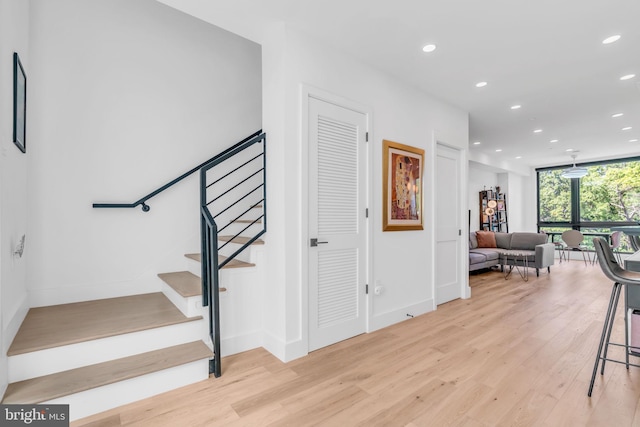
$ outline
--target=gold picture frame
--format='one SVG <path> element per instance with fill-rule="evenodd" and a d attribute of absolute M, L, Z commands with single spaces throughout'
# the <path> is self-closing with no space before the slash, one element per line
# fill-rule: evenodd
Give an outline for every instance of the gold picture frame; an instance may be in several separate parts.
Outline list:
<path fill-rule="evenodd" d="M 383 231 L 423 230 L 423 176 L 424 150 L 388 140 L 383 140 Z"/>

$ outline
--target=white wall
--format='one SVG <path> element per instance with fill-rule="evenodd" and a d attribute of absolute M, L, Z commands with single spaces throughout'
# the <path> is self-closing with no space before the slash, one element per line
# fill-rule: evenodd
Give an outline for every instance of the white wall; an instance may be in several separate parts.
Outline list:
<path fill-rule="evenodd" d="M 28 88 L 30 97 L 30 72 L 32 63 L 29 47 L 29 2 L 22 0 L 0 0 L 0 323 L 0 340 L 2 347 L 0 351 L 0 396 L 7 386 L 7 363 L 6 352 L 25 315 L 28 306 L 26 277 L 28 260 L 32 259 L 30 235 L 26 220 L 27 210 L 27 160 L 30 154 L 32 130 L 30 107 L 27 116 L 28 128 L 26 134 L 27 154 L 23 154 L 13 143 L 13 52 L 18 52 L 28 79 Z M 14 257 L 13 250 L 18 240 L 23 234 L 27 234 L 26 249 L 22 258 Z"/>
<path fill-rule="evenodd" d="M 479 192 L 485 189 L 495 188 L 497 184 L 506 196 L 509 228 L 509 232 L 518 231 L 537 231 L 535 224 L 536 211 L 535 196 L 535 187 L 531 191 L 530 186 L 531 177 L 498 169 L 472 160 L 469 164 L 469 208 L 471 212 L 471 218 L 470 231 L 475 231 L 479 229 Z"/>
<path fill-rule="evenodd" d="M 527 228 L 524 216 L 525 210 L 524 203 L 526 195 L 525 189 L 523 185 L 526 178 L 513 173 L 503 173 L 505 174 L 500 174 L 506 182 L 506 186 L 505 190 L 508 210 L 507 212 L 509 224 L 509 231 L 513 232 L 518 231 L 536 232 L 538 230 L 531 228 Z"/>
<path fill-rule="evenodd" d="M 537 174 L 533 168 L 528 176 L 522 178 L 523 190 L 524 195 L 523 198 L 523 214 L 524 228 L 527 230 L 537 230 Z"/>
<path fill-rule="evenodd" d="M 475 231 L 479 230 L 479 191 L 488 190 L 493 186 L 494 190 L 496 185 L 500 185 L 498 179 L 498 173 L 491 171 L 475 162 L 469 162 L 468 174 L 469 178 L 468 191 L 469 198 L 468 200 L 470 213 L 470 231 Z M 508 212 L 510 216 L 512 212 Z"/>
<path fill-rule="evenodd" d="M 382 139 L 388 139 L 425 149 L 425 159 L 435 159 L 435 147 L 434 132 L 442 142 L 464 149 L 467 145 L 468 122 L 466 113 L 435 100 L 426 94 L 370 67 L 293 31 L 287 31 L 286 35 L 285 130 L 285 161 L 289 164 L 298 160 L 299 168 L 290 170 L 290 176 L 284 180 L 291 185 L 287 194 L 299 194 L 301 198 L 288 198 L 284 202 L 285 212 L 292 214 L 287 220 L 286 246 L 287 262 L 286 271 L 287 343 L 304 342 L 307 334 L 306 327 L 307 305 L 306 290 L 308 282 L 307 271 L 299 267 L 298 259 L 307 257 L 307 216 L 297 214 L 306 208 L 303 195 L 307 192 L 300 177 L 305 173 L 305 149 L 299 145 L 303 139 L 300 134 L 301 100 L 301 83 L 367 107 L 372 111 L 369 148 L 372 162 L 370 174 L 371 198 L 369 205 L 372 232 L 370 244 L 371 255 L 370 284 L 379 283 L 386 289 L 380 296 L 371 295 L 369 329 L 373 330 L 406 319 L 407 312 L 417 315 L 433 309 L 432 253 L 434 236 L 429 232 L 431 217 L 425 217 L 425 230 L 406 232 L 382 232 Z M 433 203 L 433 193 L 425 193 L 425 212 L 430 211 Z M 434 181 L 433 170 L 425 169 L 425 188 Z"/>
<path fill-rule="evenodd" d="M 506 195 L 508 211 L 509 231 L 516 231 L 537 232 L 537 202 L 535 174 L 523 175 L 511 172 L 498 173 L 498 181 Z"/>
<path fill-rule="evenodd" d="M 407 312 L 417 315 L 433 308 L 432 253 L 434 243 L 431 218 L 425 217 L 425 231 L 383 233 L 381 220 L 382 140 L 388 139 L 426 149 L 426 165 L 434 164 L 435 150 L 435 134 L 440 142 L 465 150 L 468 144 L 468 115 L 462 111 L 435 100 L 428 95 L 372 68 L 287 28 L 285 24 L 247 14 L 241 17 L 230 8 L 197 0 L 160 0 L 166 3 L 220 26 L 231 29 L 260 43 L 263 49 L 263 124 L 268 135 L 269 195 L 269 228 L 265 256 L 268 267 L 268 287 L 265 291 L 265 330 L 264 347 L 285 361 L 307 354 L 307 271 L 305 267 L 308 245 L 306 203 L 305 147 L 301 146 L 301 89 L 304 85 L 363 106 L 372 111 L 369 149 L 372 168 L 370 173 L 371 197 L 369 207 L 372 233 L 370 246 L 371 254 L 370 285 L 378 281 L 387 289 L 382 295 L 370 298 L 370 329 L 375 329 L 406 319 Z M 433 186 L 433 168 L 425 173 L 425 188 Z M 432 192 L 425 195 L 425 213 L 432 210 Z"/>
<path fill-rule="evenodd" d="M 267 159 L 268 177 L 267 181 L 268 207 L 268 230 L 266 238 L 265 252 L 267 287 L 264 291 L 265 311 L 264 315 L 263 346 L 283 361 L 291 360 L 306 352 L 306 346 L 300 342 L 299 335 L 289 343 L 287 339 L 287 327 L 290 323 L 288 308 L 300 310 L 300 297 L 290 296 L 287 291 L 291 282 L 287 282 L 286 266 L 301 259 L 295 256 L 295 249 L 290 249 L 291 245 L 297 246 L 297 242 L 287 242 L 286 237 L 288 230 L 295 230 L 297 226 L 297 209 L 292 212 L 287 212 L 286 199 L 297 197 L 295 183 L 287 183 L 284 168 L 286 152 L 285 143 L 286 124 L 284 94 L 287 76 L 286 43 L 286 33 L 283 24 L 274 23 L 266 27 L 262 38 L 263 66 L 263 124 L 267 137 L 268 154 Z M 295 318 L 291 327 L 300 329 L 300 325 L 294 322 L 300 318 L 294 314 Z M 294 286 L 291 293 L 295 295 L 296 288 Z M 292 253 L 294 258 L 287 262 Z M 288 298 L 294 299 L 289 303 Z M 291 165 L 298 165 L 295 161 Z M 292 349 L 296 344 L 298 348 Z"/>
<path fill-rule="evenodd" d="M 32 0 L 31 117 L 29 204 L 29 251 L 32 261 L 28 276 L 31 305 L 36 306 L 156 290 L 159 283 L 156 273 L 184 268 L 183 253 L 199 250 L 198 183 L 196 174 L 148 202 L 152 211 L 145 213 L 138 209 L 91 209 L 94 202 L 133 202 L 261 127 L 261 46 L 151 0 L 98 0 L 89 2 L 78 0 Z"/>

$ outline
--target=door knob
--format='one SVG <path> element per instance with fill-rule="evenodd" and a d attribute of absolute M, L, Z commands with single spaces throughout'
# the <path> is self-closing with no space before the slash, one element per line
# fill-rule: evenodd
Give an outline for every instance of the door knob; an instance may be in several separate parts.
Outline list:
<path fill-rule="evenodd" d="M 325 241 L 318 241 L 318 239 L 316 238 L 311 238 L 310 241 L 310 245 L 311 247 L 315 247 L 319 245 L 320 244 L 326 244 L 329 242 Z"/>

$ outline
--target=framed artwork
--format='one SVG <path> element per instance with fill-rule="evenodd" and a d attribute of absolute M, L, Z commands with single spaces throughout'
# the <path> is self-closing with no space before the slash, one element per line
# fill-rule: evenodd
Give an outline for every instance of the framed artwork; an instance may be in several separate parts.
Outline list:
<path fill-rule="evenodd" d="M 383 139 L 383 231 L 423 230 L 423 193 L 422 182 L 424 155 L 424 150 Z"/>
<path fill-rule="evenodd" d="M 13 85 L 13 114 L 14 118 L 13 123 L 13 140 L 16 146 L 24 153 L 26 153 L 26 82 L 26 75 L 23 67 L 20 61 L 18 53 L 14 52 L 13 57 L 13 74 L 14 78 Z"/>

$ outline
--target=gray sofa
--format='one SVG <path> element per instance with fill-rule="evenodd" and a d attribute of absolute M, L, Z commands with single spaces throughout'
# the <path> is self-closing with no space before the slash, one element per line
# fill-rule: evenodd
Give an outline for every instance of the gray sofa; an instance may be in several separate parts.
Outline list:
<path fill-rule="evenodd" d="M 478 247 L 478 241 L 476 236 L 476 232 L 470 232 L 469 239 L 469 271 L 472 271 L 499 266 L 503 267 L 506 258 L 508 264 L 514 264 L 513 258 L 501 256 L 503 254 L 517 254 L 526 256 L 529 267 L 536 269 L 536 275 L 539 276 L 539 269 L 546 268 L 550 273 L 550 266 L 554 264 L 554 257 L 555 245 L 552 243 L 547 243 L 547 236 L 544 234 L 528 232 L 521 232 L 505 233 L 495 232 L 496 248 Z M 521 265 L 525 260 L 520 260 L 517 264 Z"/>

